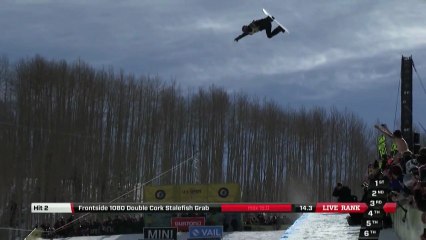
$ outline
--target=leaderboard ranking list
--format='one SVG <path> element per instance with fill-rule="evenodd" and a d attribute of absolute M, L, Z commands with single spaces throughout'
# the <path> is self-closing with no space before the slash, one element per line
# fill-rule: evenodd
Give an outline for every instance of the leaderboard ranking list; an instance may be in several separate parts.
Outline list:
<path fill-rule="evenodd" d="M 119 212 L 124 213 L 202 213 L 290 213 L 363 213 L 367 212 L 368 208 L 367 204 L 358 202 L 348 203 L 322 202 L 323 203 L 309 204 L 270 203 L 181 203 L 101 203 L 32 203 L 31 208 L 33 213 L 115 213 Z M 386 203 L 383 207 L 384 213 L 393 213 L 396 209 L 396 203 Z"/>

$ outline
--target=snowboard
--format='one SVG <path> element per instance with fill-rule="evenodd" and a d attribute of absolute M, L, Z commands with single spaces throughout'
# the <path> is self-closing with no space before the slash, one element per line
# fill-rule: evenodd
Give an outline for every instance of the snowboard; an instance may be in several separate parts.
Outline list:
<path fill-rule="evenodd" d="M 287 34 L 288 33 L 289 33 L 288 29 L 271 15 L 267 10 L 263 8 L 263 10 L 264 14 L 268 16 L 273 19 L 273 21 L 283 28 Z"/>

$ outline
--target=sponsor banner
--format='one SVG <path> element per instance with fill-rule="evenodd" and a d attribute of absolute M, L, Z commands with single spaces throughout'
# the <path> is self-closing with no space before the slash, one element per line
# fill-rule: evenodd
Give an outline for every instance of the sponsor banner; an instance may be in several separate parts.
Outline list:
<path fill-rule="evenodd" d="M 220 226 L 190 226 L 189 231 L 189 235 L 188 239 L 193 239 L 191 240 L 198 239 L 221 239 L 223 234 L 223 227 L 222 225 Z"/>
<path fill-rule="evenodd" d="M 205 203 L 207 202 L 212 203 L 235 202 L 239 202 L 241 194 L 239 184 L 230 183 L 228 184 L 194 184 L 172 185 L 162 185 L 156 186 L 150 185 L 144 186 L 144 202 L 149 202 L 162 203 L 160 202 L 169 203 L 183 202 L 188 203 Z"/>
<path fill-rule="evenodd" d="M 158 239 L 165 240 L 177 240 L 177 229 L 175 228 L 153 228 L 145 227 L 143 230 L 144 238 L 145 240 L 149 239 L 150 240 Z"/>
<path fill-rule="evenodd" d="M 176 227 L 180 232 L 186 232 L 188 231 L 190 226 L 204 226 L 205 224 L 205 218 L 203 217 L 173 217 L 171 220 L 171 225 L 172 227 Z"/>

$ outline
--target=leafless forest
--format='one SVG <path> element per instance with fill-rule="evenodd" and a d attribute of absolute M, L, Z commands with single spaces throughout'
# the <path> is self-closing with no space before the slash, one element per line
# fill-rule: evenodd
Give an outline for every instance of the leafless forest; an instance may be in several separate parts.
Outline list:
<path fill-rule="evenodd" d="M 37 56 L 11 63 L 5 56 L 0 61 L 0 226 L 11 226 L 29 229 L 42 219 L 53 220 L 54 216 L 45 214 L 30 215 L 30 202 L 107 202 L 129 191 L 120 201 L 140 201 L 140 192 L 132 190 L 191 157 L 195 151 L 199 151 L 199 168 L 201 172 L 201 183 L 235 182 L 241 184 L 243 201 L 292 202 L 297 194 L 300 202 L 314 202 L 318 200 L 332 200 L 331 193 L 334 184 L 339 181 L 352 187 L 354 191 L 359 189 L 368 164 L 375 156 L 373 133 L 362 120 L 352 113 L 335 109 L 314 108 L 310 109 L 285 109 L 272 101 L 260 99 L 241 93 L 231 94 L 221 87 L 214 86 L 194 90 L 182 89 L 178 84 L 155 77 L 137 76 L 108 68 L 95 68 L 80 60 L 73 62 L 50 60 Z M 155 180 L 153 184 L 177 184 L 194 182 L 194 168 L 191 160 Z"/>

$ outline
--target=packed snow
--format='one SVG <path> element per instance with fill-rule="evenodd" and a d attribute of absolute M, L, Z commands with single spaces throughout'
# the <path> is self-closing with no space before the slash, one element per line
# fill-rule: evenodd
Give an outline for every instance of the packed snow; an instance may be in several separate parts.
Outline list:
<path fill-rule="evenodd" d="M 311 214 L 303 214 L 291 227 L 286 230 L 274 231 L 258 231 L 238 232 L 224 233 L 223 240 L 262 240 L 266 239 L 275 240 L 301 240 L 305 239 L 314 240 L 330 240 L 334 239 L 345 240 L 357 240 L 359 235 L 360 226 L 349 226 L 346 220 L 347 214 L 323 214 L 313 213 Z M 127 235 L 99 236 L 63 238 L 62 240 L 143 240 L 143 234 L 129 234 Z M 380 239 L 393 240 L 399 239 L 391 232 L 393 231 L 389 229 L 384 231 L 387 234 L 385 238 L 381 237 Z M 178 240 L 184 240 L 188 239 L 188 233 L 178 233 Z"/>

